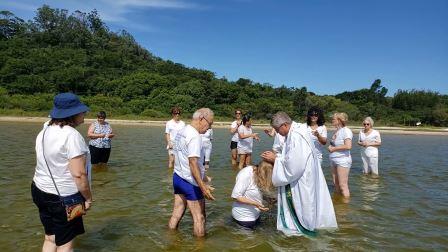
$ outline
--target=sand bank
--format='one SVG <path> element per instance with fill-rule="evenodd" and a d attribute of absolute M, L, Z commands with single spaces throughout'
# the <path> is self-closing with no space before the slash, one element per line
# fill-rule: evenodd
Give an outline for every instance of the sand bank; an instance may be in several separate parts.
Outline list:
<path fill-rule="evenodd" d="M 448 128 L 432 128 L 410 127 L 374 127 L 382 133 L 398 134 L 405 135 L 427 135 L 444 136 L 448 136 Z M 130 125 L 153 126 L 165 126 L 166 121 L 135 120 L 107 119 L 107 121 L 113 125 Z M 42 123 L 50 119 L 44 117 L 24 117 L 4 116 L 0 116 L 0 122 L 28 122 L 33 123 L 40 122 Z M 232 122 L 224 122 L 226 121 L 219 122 L 215 121 L 213 125 L 214 128 L 227 128 Z M 254 124 L 253 127 L 257 129 L 264 129 L 271 127 L 267 124 Z M 355 126 L 349 126 L 353 131 L 354 133 L 358 133 L 361 127 Z M 97 119 L 85 119 L 85 123 L 91 123 Z M 334 130 L 333 128 L 326 125 L 330 131 Z"/>

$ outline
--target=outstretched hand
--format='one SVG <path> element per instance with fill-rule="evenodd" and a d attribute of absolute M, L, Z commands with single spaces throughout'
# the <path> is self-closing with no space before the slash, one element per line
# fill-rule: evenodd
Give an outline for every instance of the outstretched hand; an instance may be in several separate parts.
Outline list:
<path fill-rule="evenodd" d="M 270 151 L 266 151 L 264 152 L 260 155 L 263 159 L 265 161 L 273 164 L 275 162 L 276 154 L 274 152 Z"/>

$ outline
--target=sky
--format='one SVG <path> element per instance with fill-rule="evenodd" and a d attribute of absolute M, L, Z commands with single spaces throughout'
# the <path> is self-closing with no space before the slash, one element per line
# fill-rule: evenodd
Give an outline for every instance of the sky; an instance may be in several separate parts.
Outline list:
<path fill-rule="evenodd" d="M 382 85 L 389 89 L 388 96 L 392 96 L 399 89 L 425 89 L 448 95 L 448 0 L 377 0 L 373 1 L 349 0 L 286 0 L 282 1 L 270 0 L 91 0 L 18 0 L 12 1 L 0 0 L 0 10 L 8 10 L 25 20 L 32 19 L 35 15 L 36 9 L 46 4 L 53 8 L 66 9 L 71 12 L 78 10 L 88 13 L 95 8 L 111 31 L 125 30 L 132 34 L 137 42 L 156 56 L 192 67 L 209 70 L 215 73 L 218 78 L 224 77 L 233 82 L 244 77 L 260 83 L 268 83 L 274 86 L 305 87 L 310 91 L 320 95 L 332 95 L 346 91 L 369 88 L 375 79 L 382 79 Z"/>

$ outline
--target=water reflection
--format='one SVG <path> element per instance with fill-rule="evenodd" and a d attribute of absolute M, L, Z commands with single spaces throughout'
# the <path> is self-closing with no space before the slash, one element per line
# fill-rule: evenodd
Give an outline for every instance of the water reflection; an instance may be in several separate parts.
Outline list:
<path fill-rule="evenodd" d="M 373 201 L 374 203 L 377 199 L 379 194 L 380 184 L 380 178 L 367 175 L 362 175 L 364 176 L 360 176 L 360 185 L 361 195 L 363 199 L 362 209 L 366 210 L 373 210 L 374 208 Z"/>

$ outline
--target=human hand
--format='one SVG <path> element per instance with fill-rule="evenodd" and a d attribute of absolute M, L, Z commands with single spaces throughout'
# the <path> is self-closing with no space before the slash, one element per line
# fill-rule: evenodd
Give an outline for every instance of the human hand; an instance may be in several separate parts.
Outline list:
<path fill-rule="evenodd" d="M 203 188 L 202 192 L 205 198 L 209 200 L 215 200 L 215 199 L 211 192 L 212 192 L 216 189 L 214 188 L 213 187 L 209 185 L 205 185 Z"/>
<path fill-rule="evenodd" d="M 264 206 L 261 204 L 260 204 L 256 206 L 258 209 L 264 212 L 269 210 L 269 208 Z"/>
<path fill-rule="evenodd" d="M 312 134 L 317 137 L 319 137 L 319 132 L 317 130 L 313 130 L 315 131 L 312 131 Z"/>
<path fill-rule="evenodd" d="M 173 149 L 173 145 L 170 141 L 170 143 L 168 143 L 168 147 L 169 149 Z"/>
<path fill-rule="evenodd" d="M 85 209 L 86 211 L 90 209 L 92 204 L 92 201 L 90 200 L 88 200 L 84 202 Z"/>
<path fill-rule="evenodd" d="M 331 153 L 333 153 L 335 150 L 334 151 L 335 147 L 330 145 L 329 147 L 328 145 L 328 151 Z"/>
<path fill-rule="evenodd" d="M 108 138 L 112 138 L 116 135 L 112 133 L 111 134 L 107 134 L 106 138 L 107 137 Z"/>
<path fill-rule="evenodd" d="M 253 138 L 258 141 L 260 140 L 258 133 L 253 133 Z"/>
<path fill-rule="evenodd" d="M 266 151 L 264 152 L 260 155 L 263 159 L 264 160 L 270 163 L 274 163 L 275 162 L 276 154 L 274 152 L 270 151 Z"/>

